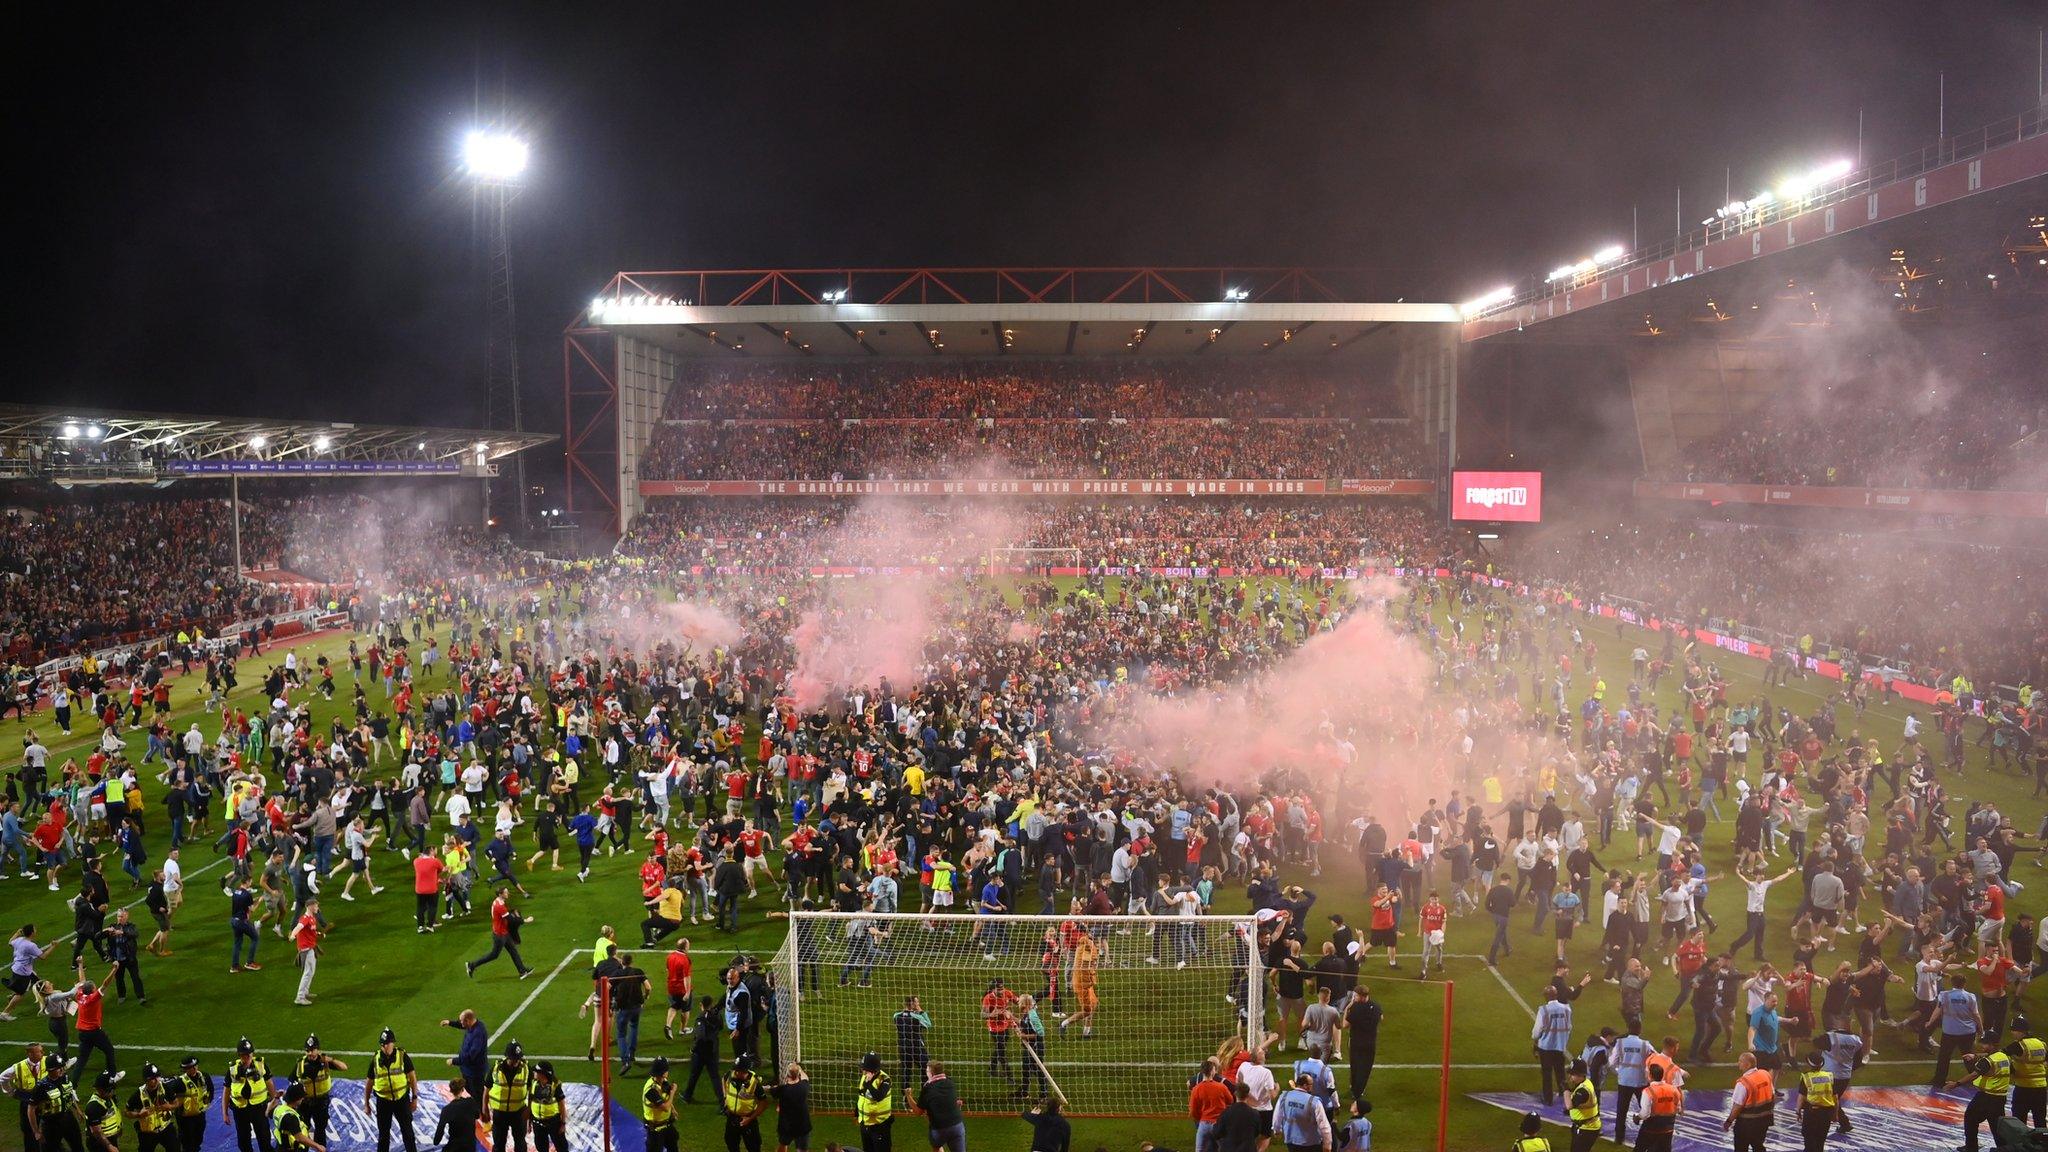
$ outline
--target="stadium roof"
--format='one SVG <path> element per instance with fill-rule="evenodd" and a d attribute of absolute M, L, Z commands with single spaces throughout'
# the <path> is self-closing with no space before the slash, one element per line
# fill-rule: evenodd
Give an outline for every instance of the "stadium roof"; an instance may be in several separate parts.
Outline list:
<path fill-rule="evenodd" d="M 858 358 L 1056 356 L 1340 355 L 1361 350 L 1369 336 L 1401 323 L 1454 323 L 1460 318 L 1455 306 L 1439 303 L 1367 302 L 1361 289 L 1376 277 L 1347 270 L 1170 268 L 827 269 L 624 272 L 615 276 L 570 327 L 633 336 L 691 358 Z"/>
<path fill-rule="evenodd" d="M 494 461 L 555 439 L 553 435 L 487 430 L 117 411 L 88 408 L 0 404 L 0 449 L 17 466 L 28 457 L 31 444 L 50 452 L 74 451 L 102 461 L 151 457 L 178 464 L 208 463 L 206 469 L 169 467 L 164 470 L 183 474 L 310 475 L 384 471 L 447 471 L 458 468 L 472 474 L 489 474 Z"/>

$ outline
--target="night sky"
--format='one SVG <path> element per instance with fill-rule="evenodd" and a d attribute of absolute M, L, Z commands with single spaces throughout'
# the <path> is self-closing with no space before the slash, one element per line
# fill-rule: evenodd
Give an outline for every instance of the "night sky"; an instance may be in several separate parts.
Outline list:
<path fill-rule="evenodd" d="M 1945 70 L 1951 132 L 2017 113 L 2035 102 L 2038 3 L 1650 4 L 843 5 L 558 5 L 533 9 L 440 6 L 207 9 L 59 7 L 13 52 L 17 205 L 8 252 L 17 297 L 14 400 L 184 411 L 451 424 L 479 421 L 483 355 L 482 260 L 455 151 L 482 97 L 532 140 L 536 162 L 516 207 L 515 262 L 530 426 L 552 431 L 560 413 L 560 329 L 614 270 L 663 267 L 1290 263 L 1381 268 L 1391 296 L 1456 300 L 1628 239 L 1633 205 L 1646 242 L 1673 229 L 1673 190 L 1683 186 L 1688 225 L 1721 204 L 1726 165 L 1737 195 L 1855 149 L 1859 106 L 1871 161 L 1931 143 L 1937 124 L 1936 72 Z"/>

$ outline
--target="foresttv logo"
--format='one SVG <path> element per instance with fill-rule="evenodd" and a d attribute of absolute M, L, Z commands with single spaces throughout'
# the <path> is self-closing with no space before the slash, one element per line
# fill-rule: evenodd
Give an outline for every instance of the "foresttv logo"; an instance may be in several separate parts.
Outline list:
<path fill-rule="evenodd" d="M 1529 500 L 1529 489 L 1523 485 L 1503 487 L 1466 487 L 1463 499 L 1469 504 L 1490 509 L 1496 507 L 1526 507 Z"/>

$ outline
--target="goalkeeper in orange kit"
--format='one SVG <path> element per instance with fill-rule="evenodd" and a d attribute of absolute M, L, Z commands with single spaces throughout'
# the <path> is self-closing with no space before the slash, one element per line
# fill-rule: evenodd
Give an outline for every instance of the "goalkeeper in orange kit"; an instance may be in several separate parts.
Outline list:
<path fill-rule="evenodd" d="M 1083 1021 L 1083 1038 L 1091 1036 L 1099 1001 L 1097 991 L 1099 947 L 1093 938 L 1085 933 L 1079 933 L 1074 940 L 1069 982 L 1075 997 L 1075 1011 L 1060 1018 L 1059 1027 L 1063 1037 L 1070 1024 L 1077 1020 Z"/>

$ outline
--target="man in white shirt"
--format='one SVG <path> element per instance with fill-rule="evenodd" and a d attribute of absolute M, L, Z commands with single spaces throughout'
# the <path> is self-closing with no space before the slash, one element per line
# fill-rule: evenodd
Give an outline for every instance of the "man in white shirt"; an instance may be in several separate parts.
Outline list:
<path fill-rule="evenodd" d="M 444 812 L 451 827 L 459 826 L 472 812 L 472 804 L 461 792 L 451 792 L 444 802 Z"/>
<path fill-rule="evenodd" d="M 1264 1049 L 1260 1047 L 1252 1050 L 1246 1062 L 1240 1065 L 1237 1075 L 1238 1079 L 1247 1089 L 1247 1104 L 1261 1114 L 1262 1120 L 1261 1132 L 1270 1130 L 1271 1116 L 1277 1096 L 1277 1084 L 1273 1074 L 1264 1064 Z"/>
<path fill-rule="evenodd" d="M 1760 961 L 1764 960 L 1765 910 L 1768 890 L 1775 884 L 1793 876 L 1799 869 L 1795 866 L 1774 877 L 1740 877 L 1746 887 L 1746 930 L 1727 948 L 1730 955 L 1737 953 L 1745 942 L 1753 942 L 1753 960 Z"/>

